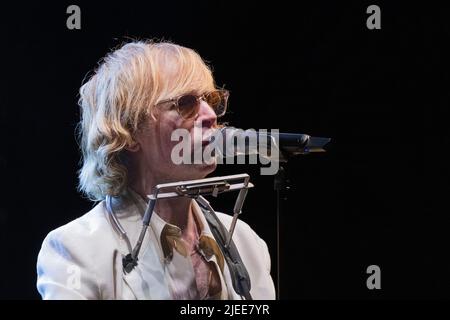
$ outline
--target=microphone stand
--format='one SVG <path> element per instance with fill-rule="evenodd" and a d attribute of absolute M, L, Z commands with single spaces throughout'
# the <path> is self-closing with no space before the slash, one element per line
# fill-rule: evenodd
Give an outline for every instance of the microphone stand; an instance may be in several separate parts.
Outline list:
<path fill-rule="evenodd" d="M 278 171 L 274 177 L 274 189 L 276 192 L 276 199 L 277 197 L 276 206 L 276 214 L 277 236 L 277 300 L 280 300 L 281 293 L 280 286 L 280 253 L 280 217 L 285 203 L 287 202 L 288 196 L 287 192 L 290 188 L 289 184 L 290 182 L 286 177 L 286 173 L 284 168 L 281 164 Z"/>
<path fill-rule="evenodd" d="M 288 162 L 289 159 L 303 155 L 318 152 L 325 152 L 324 146 L 331 140 L 330 138 L 312 137 L 308 137 L 308 139 L 304 141 L 298 141 L 299 146 L 290 146 L 278 149 L 279 153 L 279 170 L 274 176 L 274 189 L 276 192 L 277 202 L 276 200 L 277 238 L 277 298 L 279 301 L 281 296 L 280 265 L 280 241 L 280 227 L 281 223 L 280 220 L 282 216 L 283 209 L 288 199 L 288 192 L 290 188 L 290 181 L 287 177 L 286 171 L 284 167 Z"/>

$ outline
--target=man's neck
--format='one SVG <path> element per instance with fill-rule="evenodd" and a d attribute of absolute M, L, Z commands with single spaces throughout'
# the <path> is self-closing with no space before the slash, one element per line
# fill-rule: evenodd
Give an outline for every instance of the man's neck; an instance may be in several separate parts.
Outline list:
<path fill-rule="evenodd" d="M 162 219 L 167 223 L 177 226 L 181 229 L 182 237 L 184 239 L 189 243 L 195 243 L 199 235 L 197 234 L 196 221 L 194 215 L 192 203 L 193 201 L 191 198 L 181 197 L 180 198 L 162 199 L 158 199 L 157 203 L 154 210 L 158 215 Z M 146 191 L 141 188 L 134 187 L 130 187 L 143 198 L 147 203 L 148 199 L 146 195 L 151 194 L 151 191 Z"/>

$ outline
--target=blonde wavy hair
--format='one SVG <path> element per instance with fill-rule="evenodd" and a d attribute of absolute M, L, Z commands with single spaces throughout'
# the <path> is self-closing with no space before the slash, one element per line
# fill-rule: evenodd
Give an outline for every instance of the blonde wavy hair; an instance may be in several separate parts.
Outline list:
<path fill-rule="evenodd" d="M 144 121 L 153 115 L 153 108 L 160 101 L 172 98 L 184 93 L 195 90 L 206 92 L 216 89 L 211 69 L 194 50 L 168 42 L 144 41 L 132 41 L 111 52 L 101 60 L 98 67 L 90 78 L 81 86 L 79 102 L 81 109 L 81 120 L 77 128 L 82 154 L 82 165 L 79 171 L 79 189 L 92 201 L 102 201 L 107 195 L 116 196 L 124 194 L 128 184 L 126 163 L 124 156 L 126 152 L 125 147 L 134 143 L 134 135 Z"/>

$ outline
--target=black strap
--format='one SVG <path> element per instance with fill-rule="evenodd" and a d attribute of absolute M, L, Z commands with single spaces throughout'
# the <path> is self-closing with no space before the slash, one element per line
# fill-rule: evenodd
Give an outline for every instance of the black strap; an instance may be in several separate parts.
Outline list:
<path fill-rule="evenodd" d="M 231 241 L 229 247 L 225 246 L 228 240 L 227 236 L 228 232 L 215 213 L 205 208 L 200 204 L 199 204 L 203 212 L 213 234 L 224 256 L 230 271 L 232 280 L 232 284 L 235 292 L 242 296 L 247 300 L 253 300 L 250 293 L 251 285 L 249 274 L 233 241 Z"/>

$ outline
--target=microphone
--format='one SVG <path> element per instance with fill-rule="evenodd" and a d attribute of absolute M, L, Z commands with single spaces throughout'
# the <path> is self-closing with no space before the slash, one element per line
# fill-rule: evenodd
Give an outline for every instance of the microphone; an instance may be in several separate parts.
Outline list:
<path fill-rule="evenodd" d="M 210 143 L 215 144 L 216 149 L 222 157 L 233 157 L 239 155 L 249 155 L 258 154 L 273 160 L 275 155 L 283 160 L 285 157 L 318 152 L 325 152 L 324 146 L 332 139 L 323 137 L 313 137 L 307 134 L 295 133 L 281 133 L 277 130 L 271 130 L 269 133 L 266 129 L 257 131 L 253 129 L 244 130 L 237 128 L 224 126 L 214 132 L 210 139 Z"/>

